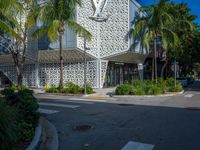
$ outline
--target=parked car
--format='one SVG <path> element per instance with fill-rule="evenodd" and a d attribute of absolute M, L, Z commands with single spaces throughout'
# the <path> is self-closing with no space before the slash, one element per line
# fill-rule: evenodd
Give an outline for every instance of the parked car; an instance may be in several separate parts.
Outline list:
<path fill-rule="evenodd" d="M 181 83 L 183 87 L 187 87 L 188 86 L 188 82 L 187 78 L 183 77 L 182 77 L 175 79 Z"/>
<path fill-rule="evenodd" d="M 186 77 L 186 78 L 188 82 L 188 84 L 192 84 L 193 82 L 194 81 L 192 77 Z"/>

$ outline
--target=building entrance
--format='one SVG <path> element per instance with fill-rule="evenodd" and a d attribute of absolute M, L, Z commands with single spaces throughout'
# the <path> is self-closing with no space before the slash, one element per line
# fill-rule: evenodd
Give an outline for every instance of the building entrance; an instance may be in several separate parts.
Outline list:
<path fill-rule="evenodd" d="M 138 73 L 137 64 L 120 63 L 114 62 L 109 62 L 107 70 L 105 82 L 104 87 L 112 87 L 125 83 L 132 82 L 130 81 L 134 80 L 138 79 Z"/>

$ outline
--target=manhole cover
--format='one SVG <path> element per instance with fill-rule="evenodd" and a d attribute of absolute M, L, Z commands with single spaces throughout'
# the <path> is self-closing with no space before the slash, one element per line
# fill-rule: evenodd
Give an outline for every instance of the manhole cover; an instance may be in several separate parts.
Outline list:
<path fill-rule="evenodd" d="M 120 106 L 135 106 L 132 104 L 117 104 Z"/>
<path fill-rule="evenodd" d="M 78 131 L 87 131 L 91 129 L 93 127 L 90 125 L 77 125 L 79 126 L 75 126 L 73 129 L 73 130 Z"/>
<path fill-rule="evenodd" d="M 184 109 L 195 111 L 200 111 L 200 107 L 187 107 Z"/>

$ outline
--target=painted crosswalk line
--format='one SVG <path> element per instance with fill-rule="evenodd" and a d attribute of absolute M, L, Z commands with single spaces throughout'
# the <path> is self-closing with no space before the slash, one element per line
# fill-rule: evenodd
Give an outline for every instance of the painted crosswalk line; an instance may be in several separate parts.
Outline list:
<path fill-rule="evenodd" d="M 66 104 L 54 103 L 41 102 L 37 103 L 41 106 L 46 106 L 59 107 L 70 108 L 74 109 L 75 108 L 81 107 L 78 105 L 70 105 Z"/>
<path fill-rule="evenodd" d="M 137 142 L 133 141 L 129 141 L 121 150 L 152 150 L 154 147 L 154 145 L 142 143 Z"/>
<path fill-rule="evenodd" d="M 193 94 L 187 94 L 183 97 L 191 98 L 195 95 Z"/>
<path fill-rule="evenodd" d="M 46 109 L 39 108 L 38 111 L 39 112 L 43 114 L 52 114 L 60 112 L 56 110 Z"/>

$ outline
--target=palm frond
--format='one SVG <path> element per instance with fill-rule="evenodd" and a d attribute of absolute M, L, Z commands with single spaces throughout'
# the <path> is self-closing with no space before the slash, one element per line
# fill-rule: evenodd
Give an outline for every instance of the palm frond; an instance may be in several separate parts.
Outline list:
<path fill-rule="evenodd" d="M 67 20 L 66 22 L 68 26 L 71 30 L 73 30 L 78 34 L 85 37 L 86 39 L 90 41 L 92 37 L 91 33 L 82 26 L 74 21 L 72 20 Z"/>
<path fill-rule="evenodd" d="M 10 34 L 10 35 L 15 37 L 17 34 L 15 30 L 9 25 L 3 21 L 1 19 L 0 22 L 0 30 L 4 31 Z"/>

